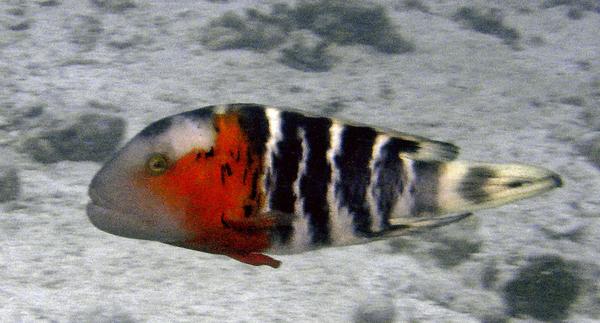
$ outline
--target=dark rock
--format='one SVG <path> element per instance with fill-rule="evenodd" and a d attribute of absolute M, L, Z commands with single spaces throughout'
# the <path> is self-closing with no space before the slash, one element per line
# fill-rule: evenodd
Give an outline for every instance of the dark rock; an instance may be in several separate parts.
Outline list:
<path fill-rule="evenodd" d="M 94 48 L 99 38 L 104 30 L 101 21 L 95 17 L 82 15 L 76 15 L 72 20 L 70 40 L 73 43 L 83 47 L 86 50 L 90 50 Z"/>
<path fill-rule="evenodd" d="M 403 4 L 404 8 L 408 10 L 416 10 L 420 11 L 424 13 L 430 13 L 430 9 L 424 4 L 419 0 L 405 0 Z"/>
<path fill-rule="evenodd" d="M 458 238 L 445 238 L 432 250 L 432 254 L 436 259 L 441 267 L 448 268 L 456 266 L 470 258 L 472 254 L 478 253 L 480 251 L 482 243 L 479 241 L 472 241 L 468 239 Z"/>
<path fill-rule="evenodd" d="M 569 6 L 569 7 L 587 11 L 592 11 L 598 9 L 600 5 L 597 0 L 547 0 L 542 3 L 542 8 L 553 8 L 559 6 Z"/>
<path fill-rule="evenodd" d="M 91 161 L 102 161 L 110 157 L 116 149 L 124 134 L 125 128 L 125 121 L 118 117 L 95 114 L 86 114 L 81 116 L 73 123 L 61 128 L 43 131 L 39 134 L 26 140 L 24 148 L 35 160 L 44 163 L 51 163 L 63 160 L 82 161 L 86 160 Z"/>
<path fill-rule="evenodd" d="M 520 33 L 514 28 L 508 27 L 504 25 L 499 10 L 490 10 L 486 13 L 482 13 L 478 10 L 472 7 L 461 7 L 454 15 L 455 20 L 465 23 L 466 26 L 476 31 L 481 33 L 493 35 L 504 40 L 505 43 L 513 45 L 520 39 Z"/>
<path fill-rule="evenodd" d="M 489 262 L 491 263 L 487 263 L 483 269 L 481 276 L 481 281 L 482 285 L 485 289 L 489 289 L 494 288 L 498 278 L 499 271 L 495 262 Z"/>
<path fill-rule="evenodd" d="M 32 101 L 19 106 L 8 114 L 4 123 L 0 123 L 0 128 L 9 131 L 28 131 L 37 126 L 41 122 L 47 121 L 49 120 L 44 120 L 45 110 L 47 106 L 45 102 L 39 101 Z"/>
<path fill-rule="evenodd" d="M 0 166 L 0 203 L 1 203 L 17 199 L 20 193 L 20 182 L 17 169 L 10 167 Z"/>
<path fill-rule="evenodd" d="M 13 31 L 23 31 L 29 29 L 31 25 L 31 23 L 29 20 L 25 19 L 26 20 L 19 20 L 9 23 L 8 28 L 9 29 Z"/>
<path fill-rule="evenodd" d="M 14 16 L 24 16 L 26 12 L 25 8 L 23 7 L 13 7 L 6 10 L 7 13 Z"/>
<path fill-rule="evenodd" d="M 238 49 L 248 49 L 260 51 L 271 49 L 283 43 L 286 33 L 277 25 L 266 23 L 264 21 L 251 18 L 244 18 L 237 14 L 232 12 L 228 12 L 221 17 L 213 21 L 202 30 L 202 36 L 199 38 L 204 45 L 213 50 Z"/>
<path fill-rule="evenodd" d="M 583 18 L 583 12 L 581 9 L 575 8 L 570 8 L 567 13 L 567 17 L 573 20 L 579 20 L 579 19 Z"/>
<path fill-rule="evenodd" d="M 116 305 L 109 305 L 107 306 L 99 306 L 96 308 L 91 308 L 85 309 L 79 312 L 72 314 L 68 322 L 72 323 L 81 322 L 85 322 L 106 323 L 110 322 L 129 323 L 133 323 L 142 322 L 137 320 L 128 312 Z"/>
<path fill-rule="evenodd" d="M 507 283 L 504 289 L 504 296 L 510 315 L 514 316 L 522 314 L 529 315 L 537 319 L 547 321 L 556 321 L 568 318 L 568 309 L 578 296 L 581 289 L 581 282 L 576 273 L 576 265 L 563 261 L 559 256 L 547 255 L 532 259 L 530 263 L 520 269 L 515 278 Z"/>
<path fill-rule="evenodd" d="M 356 323 L 380 323 L 395 322 L 396 312 L 392 301 L 378 300 L 378 302 L 371 302 L 368 304 L 363 304 L 356 309 L 353 320 Z"/>
<path fill-rule="evenodd" d="M 60 2 L 57 0 L 38 0 L 37 2 L 39 6 L 44 7 L 51 7 L 60 5 Z"/>
<path fill-rule="evenodd" d="M 292 68 L 307 72 L 322 72 L 330 70 L 334 64 L 335 58 L 327 52 L 328 45 L 319 39 L 303 33 L 298 33 L 292 37 L 292 43 L 281 50 L 280 62 L 283 64 Z"/>
<path fill-rule="evenodd" d="M 294 30 L 309 30 L 320 36 L 327 43 L 333 42 L 346 45 L 357 44 L 362 44 L 371 46 L 382 52 L 397 54 L 414 50 L 414 45 L 403 38 L 400 34 L 395 31 L 383 6 L 368 4 L 358 1 L 323 0 L 314 2 L 299 2 L 294 8 L 284 4 L 273 5 L 270 15 L 254 9 L 248 9 L 244 17 L 234 13 L 230 12 L 211 22 L 202 31 L 201 41 L 210 49 L 217 50 L 239 48 L 258 50 L 268 50 L 282 44 L 288 34 Z"/>
<path fill-rule="evenodd" d="M 91 3 L 97 7 L 110 12 L 115 13 L 121 13 L 129 9 L 136 8 L 135 2 L 131 0 L 90 0 Z"/>
<path fill-rule="evenodd" d="M 564 97 L 560 99 L 560 103 L 566 104 L 569 105 L 580 106 L 580 107 L 585 105 L 585 99 L 581 97 L 577 96 L 571 96 L 567 97 Z"/>
<path fill-rule="evenodd" d="M 486 314 L 481 318 L 481 322 L 484 323 L 507 323 L 509 322 L 509 318 L 502 315 L 496 314 Z"/>
<path fill-rule="evenodd" d="M 113 48 L 120 50 L 124 50 L 141 46 L 151 45 L 154 41 L 149 33 L 136 33 L 138 32 L 131 33 L 128 29 L 123 26 L 114 26 L 107 34 L 107 40 L 106 45 Z"/>
<path fill-rule="evenodd" d="M 116 112 L 120 112 L 122 111 L 121 107 L 118 106 L 111 103 L 98 101 L 99 100 L 88 100 L 87 105 L 91 108 L 103 111 Z"/>
<path fill-rule="evenodd" d="M 595 166 L 600 168 L 600 134 L 589 139 L 584 141 L 580 146 L 580 152 Z"/>
<path fill-rule="evenodd" d="M 293 19 L 298 29 L 309 29 L 331 42 L 342 44 L 359 44 L 370 45 L 382 52 L 394 54 L 404 53 L 414 50 L 414 45 L 404 39 L 400 34 L 395 31 L 385 10 L 382 6 L 356 1 L 323 0 L 316 2 L 301 2 L 297 7 L 290 11 L 290 15 Z"/>

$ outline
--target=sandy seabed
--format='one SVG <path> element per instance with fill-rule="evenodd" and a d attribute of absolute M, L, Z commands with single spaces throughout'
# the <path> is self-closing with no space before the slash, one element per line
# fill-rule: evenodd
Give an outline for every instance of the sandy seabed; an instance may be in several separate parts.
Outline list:
<path fill-rule="evenodd" d="M 571 323 L 600 320 L 600 296 L 597 278 L 600 273 L 600 172 L 585 152 L 588 143 L 600 140 L 600 13 L 585 8 L 574 14 L 575 5 L 547 6 L 548 1 L 423 1 L 420 10 L 406 6 L 404 1 L 380 0 L 398 31 L 414 45 L 414 50 L 403 54 L 386 54 L 366 45 L 333 45 L 328 49 L 336 61 L 330 70 L 317 73 L 297 70 L 280 63 L 278 49 L 259 51 L 237 49 L 213 51 L 204 46 L 200 35 L 209 22 L 229 10 L 242 13 L 245 7 L 268 12 L 273 1 L 1 1 L 0 5 L 0 149 L 3 167 L 17 168 L 21 184 L 18 198 L 0 205 L 0 322 L 249 322 L 258 321 L 299 322 L 393 321 L 402 322 L 479 322 L 532 321 L 533 317 L 510 311 L 504 289 L 533 258 L 551 255 L 566 261 L 581 284 L 576 298 L 564 315 Z M 103 113 L 125 119 L 128 139 L 150 122 L 168 115 L 216 103 L 254 102 L 336 116 L 455 143 L 462 148 L 461 159 L 536 164 L 560 173 L 566 185 L 542 196 L 495 209 L 478 212 L 473 220 L 402 239 L 279 257 L 283 262 L 281 269 L 248 266 L 226 258 L 149 242 L 118 238 L 95 229 L 85 217 L 88 183 L 101 164 L 88 161 L 36 162 L 23 144 L 26 139 L 54 122 L 68 122 L 82 113 Z M 521 38 L 510 43 L 494 35 L 477 32 L 452 17 L 462 5 L 502 14 L 504 24 L 518 31 Z"/>

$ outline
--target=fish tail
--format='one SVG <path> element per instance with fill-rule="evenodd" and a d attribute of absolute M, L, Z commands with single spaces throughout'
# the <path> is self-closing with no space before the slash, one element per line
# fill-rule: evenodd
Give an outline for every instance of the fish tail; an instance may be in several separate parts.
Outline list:
<path fill-rule="evenodd" d="M 464 213 L 482 209 L 494 207 L 541 194 L 562 185 L 562 181 L 559 175 L 549 170 L 540 167 L 521 164 L 503 164 L 481 163 L 461 161 L 438 162 L 426 161 L 412 161 L 412 177 L 410 191 L 410 204 L 408 212 L 404 212 L 399 217 L 406 217 L 407 213 L 412 217 L 434 216 L 451 213 Z"/>

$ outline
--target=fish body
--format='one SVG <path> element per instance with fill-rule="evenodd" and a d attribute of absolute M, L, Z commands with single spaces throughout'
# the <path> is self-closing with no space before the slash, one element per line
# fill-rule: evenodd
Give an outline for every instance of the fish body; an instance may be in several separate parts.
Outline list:
<path fill-rule="evenodd" d="M 231 104 L 201 108 L 162 119 L 147 126 L 108 161 L 92 180 L 89 191 L 91 201 L 86 209 L 89 219 L 99 229 L 125 237 L 158 241 L 181 247 L 228 256 L 249 264 L 278 267 L 280 262 L 266 255 L 296 253 L 322 247 L 361 243 L 455 222 L 469 215 L 471 211 L 495 206 L 539 194 L 561 185 L 559 175 L 539 167 L 516 164 L 492 164 L 455 161 L 459 149 L 451 144 L 421 137 L 294 111 L 252 104 Z"/>

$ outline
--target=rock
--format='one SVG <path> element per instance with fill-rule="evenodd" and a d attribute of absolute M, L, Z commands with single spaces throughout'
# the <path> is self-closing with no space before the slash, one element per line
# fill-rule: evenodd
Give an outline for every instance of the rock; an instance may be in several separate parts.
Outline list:
<path fill-rule="evenodd" d="M 61 4 L 58 0 L 38 0 L 37 3 L 39 6 L 44 7 L 50 7 L 57 6 Z"/>
<path fill-rule="evenodd" d="M 335 42 L 341 44 L 362 44 L 371 46 L 384 53 L 397 54 L 413 51 L 415 46 L 403 38 L 392 25 L 384 7 L 358 1 L 322 0 L 315 2 L 300 2 L 290 13 L 298 29 L 308 29 L 323 37 L 329 42 Z"/>
<path fill-rule="evenodd" d="M 585 110 L 582 117 L 584 120 L 589 126 L 593 131 L 600 131 L 600 94 L 597 95 L 599 95 L 599 99 L 597 103 L 591 106 Z"/>
<path fill-rule="evenodd" d="M 219 18 L 214 20 L 201 31 L 202 35 L 200 39 L 204 45 L 213 50 L 238 49 L 248 49 L 260 51 L 271 49 L 283 43 L 286 35 L 284 31 L 279 26 L 272 24 L 250 17 L 243 17 L 233 12 L 228 12 Z"/>
<path fill-rule="evenodd" d="M 547 321 L 559 321 L 567 318 L 569 308 L 578 296 L 581 289 L 581 282 L 576 273 L 575 265 L 564 261 L 559 256 L 547 255 L 532 259 L 530 263 L 520 269 L 515 278 L 507 283 L 504 289 L 504 296 L 510 315 L 515 316 L 523 314 L 529 315 L 537 319 Z"/>
<path fill-rule="evenodd" d="M 125 323 L 135 323 L 140 322 L 133 317 L 133 315 L 116 305 L 100 305 L 95 308 L 90 307 L 75 313 L 71 315 L 69 322 L 79 322 L 102 323 L 114 322 Z"/>
<path fill-rule="evenodd" d="M 545 0 L 540 7 L 545 8 L 551 8 L 559 6 L 569 6 L 570 8 L 574 8 L 587 11 L 592 11 L 596 9 L 600 6 L 596 0 Z"/>
<path fill-rule="evenodd" d="M 75 44 L 81 46 L 85 50 L 91 50 L 95 47 L 98 40 L 104 30 L 101 21 L 95 17 L 83 15 L 77 15 L 72 19 L 71 26 L 71 30 L 70 41 Z"/>
<path fill-rule="evenodd" d="M 284 47 L 281 51 L 281 55 L 279 61 L 283 64 L 292 68 L 307 72 L 322 72 L 330 70 L 334 64 L 335 58 L 327 52 L 328 44 L 324 42 L 317 37 L 309 33 L 298 32 L 292 35 L 292 40 L 290 44 Z"/>
<path fill-rule="evenodd" d="M 122 118 L 96 114 L 83 114 L 76 121 L 66 126 L 43 131 L 36 136 L 32 137 L 25 141 L 24 150 L 30 154 L 36 161 L 44 163 L 51 163 L 63 160 L 82 161 L 102 161 L 110 157 L 116 149 L 124 134 L 125 128 L 125 122 Z"/>
<path fill-rule="evenodd" d="M 484 265 L 481 275 L 481 281 L 482 287 L 486 289 L 490 289 L 494 288 L 496 283 L 498 279 L 498 276 L 500 272 L 495 261 L 490 261 Z"/>
<path fill-rule="evenodd" d="M 502 39 L 508 44 L 513 45 L 520 39 L 520 33 L 514 28 L 505 26 L 501 17 L 499 10 L 490 10 L 486 13 L 482 13 L 474 7 L 462 7 L 454 14 L 454 19 L 457 21 L 462 22 L 468 27 L 476 31 L 481 33 L 493 35 Z"/>
<path fill-rule="evenodd" d="M 1 203 L 17 199 L 20 193 L 20 182 L 17 169 L 12 167 L 0 166 L 0 203 Z"/>
<path fill-rule="evenodd" d="M 27 102 L 17 107 L 10 109 L 14 109 L 4 118 L 4 122 L 1 121 L 0 128 L 9 131 L 30 131 L 30 129 L 35 128 L 40 122 L 44 122 L 49 120 L 44 120 L 45 112 L 47 105 L 45 102 L 39 101 L 35 101 Z"/>
<path fill-rule="evenodd" d="M 109 32 L 107 32 L 107 40 L 106 45 L 110 47 L 115 49 L 122 50 L 133 48 L 142 45 L 151 45 L 154 41 L 149 34 L 137 33 L 130 33 L 125 26 L 113 26 Z"/>
<path fill-rule="evenodd" d="M 437 246 L 433 248 L 432 255 L 438 262 L 441 267 L 448 268 L 456 266 L 469 259 L 473 254 L 477 253 L 481 250 L 482 242 L 480 241 L 474 241 L 469 238 L 446 238 L 439 242 Z"/>
<path fill-rule="evenodd" d="M 382 6 L 369 4 L 359 1 L 323 0 L 312 2 L 299 2 L 294 8 L 284 4 L 273 5 L 271 13 L 267 14 L 254 9 L 247 9 L 245 17 L 232 12 L 227 13 L 219 18 L 210 22 L 206 27 L 202 29 L 200 38 L 204 45 L 214 50 L 241 48 L 257 50 L 268 50 L 281 45 L 289 33 L 295 30 L 309 30 L 320 36 L 327 43 L 333 42 L 346 45 L 357 44 L 369 45 L 384 53 L 398 54 L 414 50 L 414 45 L 403 38 L 391 24 L 386 11 Z"/>
<path fill-rule="evenodd" d="M 87 106 L 93 109 L 96 109 L 101 111 L 116 112 L 120 112 L 122 111 L 121 107 L 118 106 L 108 102 L 104 102 L 96 100 L 90 100 L 87 102 Z"/>
<path fill-rule="evenodd" d="M 129 9 L 135 8 L 137 7 L 134 1 L 130 0 L 89 0 L 92 4 L 101 9 L 114 13 L 121 13 Z"/>
<path fill-rule="evenodd" d="M 579 144 L 579 149 L 580 153 L 584 156 L 595 166 L 600 169 L 600 133 L 596 132 L 594 134 L 590 134 L 587 136 L 583 136 Z"/>
<path fill-rule="evenodd" d="M 581 107 L 585 105 L 585 99 L 581 97 L 577 96 L 567 96 L 569 97 L 564 97 L 559 100 L 560 103 L 570 105 L 577 106 Z"/>
<path fill-rule="evenodd" d="M 422 241 L 428 241 L 432 243 L 431 249 L 427 252 L 437 263 L 441 268 L 451 268 L 459 265 L 469 260 L 472 256 L 480 251 L 483 244 L 482 239 L 478 234 L 478 229 L 480 225 L 480 220 L 473 216 L 457 222 L 450 226 L 446 226 L 438 229 L 422 233 Z"/>
<path fill-rule="evenodd" d="M 396 312 L 393 302 L 389 299 L 381 299 L 381 297 L 375 297 L 375 299 L 366 303 L 360 305 L 356 310 L 353 318 L 353 322 L 358 323 L 378 323 L 395 322 Z"/>

